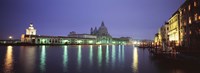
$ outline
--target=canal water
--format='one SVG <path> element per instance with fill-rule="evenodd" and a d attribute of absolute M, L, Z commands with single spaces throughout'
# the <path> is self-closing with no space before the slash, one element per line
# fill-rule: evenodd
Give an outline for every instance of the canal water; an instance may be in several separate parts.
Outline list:
<path fill-rule="evenodd" d="M 0 73 L 200 73 L 200 65 L 194 63 L 186 62 L 177 62 L 173 60 L 160 58 L 152 56 L 149 52 L 148 49 L 143 49 L 132 46 L 118 45 L 70 45 L 66 46 L 0 46 Z"/>

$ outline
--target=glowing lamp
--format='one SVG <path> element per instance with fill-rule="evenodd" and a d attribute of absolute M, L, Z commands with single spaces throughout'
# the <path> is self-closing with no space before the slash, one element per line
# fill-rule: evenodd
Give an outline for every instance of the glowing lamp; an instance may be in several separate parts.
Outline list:
<path fill-rule="evenodd" d="M 11 36 L 7 37 L 11 40 L 14 38 Z"/>

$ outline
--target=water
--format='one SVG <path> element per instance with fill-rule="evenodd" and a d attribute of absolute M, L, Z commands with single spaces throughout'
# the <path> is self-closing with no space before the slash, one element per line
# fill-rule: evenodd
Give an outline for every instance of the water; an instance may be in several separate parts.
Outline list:
<path fill-rule="evenodd" d="M 43 72 L 52 73 L 200 73 L 199 69 L 200 65 L 192 63 L 186 62 L 174 62 L 169 60 L 156 58 L 149 53 L 147 49 L 142 49 L 135 47 L 131 46 L 117 45 L 109 45 L 111 46 L 105 45 L 74 45 L 68 46 L 70 45 L 66 46 L 0 46 L 0 73 L 45 73 Z"/>

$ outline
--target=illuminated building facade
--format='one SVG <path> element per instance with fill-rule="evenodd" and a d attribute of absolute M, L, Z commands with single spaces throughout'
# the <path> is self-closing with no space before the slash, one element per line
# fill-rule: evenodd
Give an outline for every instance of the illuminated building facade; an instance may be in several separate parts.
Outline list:
<path fill-rule="evenodd" d="M 97 37 L 97 36 L 89 34 L 77 34 L 77 33 L 73 31 L 69 33 L 68 37 L 73 38 L 91 38 L 96 39 Z"/>
<path fill-rule="evenodd" d="M 30 25 L 28 29 L 26 29 L 26 35 L 36 35 L 36 30 L 33 26 L 33 23 L 30 23 Z"/>
<path fill-rule="evenodd" d="M 180 18 L 180 26 L 181 30 L 180 31 L 181 36 L 182 40 L 181 38 L 182 44 L 181 42 L 182 46 L 184 46 L 190 48 L 193 46 L 193 47 L 196 46 L 198 47 L 200 42 L 200 37 L 199 39 L 200 35 L 200 1 L 198 0 L 186 0 L 184 4 L 179 8 Z"/>
<path fill-rule="evenodd" d="M 180 32 L 179 34 L 180 31 L 179 26 L 180 28 L 179 23 L 179 13 L 178 12 L 174 12 L 176 13 L 170 18 L 168 22 L 169 23 L 168 26 L 168 30 L 169 28 L 167 35 L 168 33 L 169 39 L 169 43 L 172 44 L 177 45 L 178 47 L 179 43 L 180 37 L 179 39 L 180 35 L 179 37 Z"/>
<path fill-rule="evenodd" d="M 92 30 L 94 28 L 91 28 L 91 36 L 92 35 L 96 35 L 97 37 L 97 42 L 100 43 L 109 44 L 107 43 L 112 43 L 112 37 L 108 32 L 108 30 L 103 21 L 102 23 L 98 30 L 97 30 L 96 26 L 94 30 Z"/>
<path fill-rule="evenodd" d="M 159 33 L 156 33 L 154 39 L 154 45 L 157 46 L 161 45 L 161 42 L 158 40 L 160 40 L 159 37 Z"/>
<path fill-rule="evenodd" d="M 186 0 L 178 9 L 172 16 L 168 21 L 167 24 L 168 22 L 167 26 L 166 24 L 161 27 L 161 34 L 162 34 L 161 38 L 166 38 L 166 40 L 162 40 L 161 42 L 165 41 L 168 43 L 168 47 L 173 46 L 179 46 L 190 49 L 198 49 L 200 42 L 200 1 L 198 0 Z M 160 29 L 155 37 L 155 43 L 156 43 L 160 42 L 159 39 Z M 174 45 L 171 44 L 173 43 Z"/>
<path fill-rule="evenodd" d="M 50 36 L 36 35 L 36 28 L 35 30 L 32 23 L 31 23 L 30 27 L 27 29 L 26 34 L 22 34 L 21 38 L 21 42 L 27 44 L 127 44 L 125 43 L 129 42 L 129 38 L 112 38 L 110 34 L 108 32 L 107 28 L 104 24 L 103 21 L 102 23 L 98 30 L 97 29 L 96 27 L 94 31 L 92 29 L 91 34 L 78 34 L 75 32 L 74 31 L 70 32 L 68 36 Z M 30 31 L 31 29 L 31 33 Z M 34 29 L 35 31 L 33 31 Z"/>
<path fill-rule="evenodd" d="M 154 39 L 155 45 L 160 46 L 162 46 L 162 39 L 161 32 L 161 28 L 160 30 L 159 28 L 158 33 L 155 34 L 155 38 Z"/>
<path fill-rule="evenodd" d="M 160 34 L 162 39 L 161 40 L 162 44 L 161 42 L 161 45 L 163 49 L 161 50 L 168 50 L 166 49 L 169 44 L 169 36 L 168 34 L 169 30 L 169 26 L 168 28 L 169 24 L 170 23 L 166 22 L 165 23 L 160 29 L 161 34 L 160 32 Z"/>

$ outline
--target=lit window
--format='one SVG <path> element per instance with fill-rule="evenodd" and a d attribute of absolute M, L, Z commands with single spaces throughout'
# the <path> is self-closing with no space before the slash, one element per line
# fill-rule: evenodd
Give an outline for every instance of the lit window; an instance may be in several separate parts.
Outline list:
<path fill-rule="evenodd" d="M 186 22 L 184 22 L 184 26 L 186 26 Z"/>
<path fill-rule="evenodd" d="M 198 17 L 197 12 L 195 15 L 195 21 L 197 21 Z"/>
<path fill-rule="evenodd" d="M 200 17 L 199 15 L 199 19 L 200 21 Z"/>
<path fill-rule="evenodd" d="M 190 12 L 191 7 L 189 4 L 188 9 Z"/>
<path fill-rule="evenodd" d="M 191 30 L 190 33 L 191 34 L 192 34 Z"/>
<path fill-rule="evenodd" d="M 196 1 L 194 1 L 194 7 L 198 6 L 197 5 Z"/>
<path fill-rule="evenodd" d="M 192 23 L 191 18 L 190 16 L 189 18 L 189 24 L 191 24 Z"/>
<path fill-rule="evenodd" d="M 199 32 L 200 34 L 200 30 L 199 28 Z"/>
<path fill-rule="evenodd" d="M 180 27 L 182 27 L 182 23 L 180 23 Z"/>
<path fill-rule="evenodd" d="M 180 15 L 182 15 L 182 11 L 180 11 Z"/>

